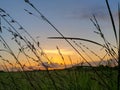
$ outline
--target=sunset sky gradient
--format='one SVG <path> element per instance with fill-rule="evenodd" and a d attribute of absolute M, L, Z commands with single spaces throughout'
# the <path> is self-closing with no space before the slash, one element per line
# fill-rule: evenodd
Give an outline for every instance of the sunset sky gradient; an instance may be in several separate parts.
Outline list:
<path fill-rule="evenodd" d="M 53 25 L 55 25 L 60 32 L 65 36 L 72 37 L 78 37 L 88 39 L 99 42 L 99 43 L 103 43 L 102 39 L 96 34 L 93 32 L 97 30 L 96 29 L 90 20 L 90 17 L 91 19 L 93 14 L 94 14 L 98 20 L 101 27 L 108 41 L 114 45 L 116 45 L 114 36 L 108 12 L 105 2 L 105 0 L 30 0 L 30 2 L 34 4 L 37 8 L 39 10 L 51 21 Z M 74 63 L 81 62 L 82 58 L 78 56 L 76 52 L 70 47 L 68 43 L 63 40 L 56 40 L 48 39 L 48 37 L 56 37 L 60 36 L 59 34 L 55 32 L 53 28 L 40 17 L 37 12 L 26 3 L 22 0 L 1 0 L 0 3 L 0 8 L 4 9 L 7 12 L 17 21 L 33 36 L 36 40 L 40 42 L 40 45 L 49 57 L 50 58 L 52 58 L 53 63 L 59 63 L 59 64 L 63 63 L 63 62 L 56 48 L 57 45 L 65 58 L 65 60 L 66 64 L 70 64 L 69 58 L 68 57 L 70 56 Z M 118 30 L 118 21 L 117 8 L 119 0 L 108 0 L 111 7 L 112 12 L 117 30 Z M 105 55 L 104 51 L 100 51 L 101 47 L 100 47 L 96 45 L 84 42 L 81 42 L 82 43 L 88 47 L 102 57 Z M 85 49 L 88 54 L 95 60 L 98 60 L 98 58 L 91 54 L 90 53 L 90 52 Z M 17 50 L 16 49 L 13 42 L 12 44 L 8 39 L 8 42 L 13 50 Z M 36 17 L 33 16 L 26 13 L 24 9 L 28 10 L 33 13 Z M 3 36 L 9 37 L 7 33 L 3 33 Z M 2 25 L 6 25 L 6 24 L 2 19 Z M 89 59 L 86 57 L 83 52 L 82 54 L 87 58 L 85 59 Z M 75 41 L 79 43 L 80 41 Z M 24 63 L 25 63 L 23 58 L 22 58 Z M 12 57 L 10 60 L 12 61 Z M 81 49 L 80 52 L 82 52 Z"/>

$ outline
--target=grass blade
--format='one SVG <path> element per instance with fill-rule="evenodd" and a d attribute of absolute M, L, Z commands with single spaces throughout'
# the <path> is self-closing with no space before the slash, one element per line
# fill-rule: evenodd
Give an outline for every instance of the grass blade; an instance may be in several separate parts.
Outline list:
<path fill-rule="evenodd" d="M 95 41 L 94 41 L 87 39 L 79 38 L 67 37 L 47 37 L 50 39 L 66 39 L 75 40 L 79 40 L 89 42 L 100 46 L 105 47 L 105 46 Z"/>
<path fill-rule="evenodd" d="M 108 0 L 106 0 L 106 4 L 108 9 L 111 21 L 114 32 L 115 37 L 117 45 L 118 47 L 118 42 L 116 29 L 114 21 L 111 10 L 109 5 Z"/>
<path fill-rule="evenodd" d="M 118 58 L 118 90 L 120 90 L 120 4 L 118 4 L 118 11 L 119 23 L 119 48 L 118 55 L 119 53 Z"/>

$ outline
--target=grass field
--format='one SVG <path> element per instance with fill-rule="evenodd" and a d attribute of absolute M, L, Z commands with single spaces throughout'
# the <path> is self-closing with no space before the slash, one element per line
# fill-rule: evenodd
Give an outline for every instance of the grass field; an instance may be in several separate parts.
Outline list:
<path fill-rule="evenodd" d="M 51 57 L 44 50 L 41 45 L 40 46 L 41 41 L 37 40 L 37 36 L 35 39 L 25 28 L 4 10 L 5 9 L 0 8 L 0 20 L 2 19 L 2 26 L 0 21 L 0 58 L 1 62 L 0 63 L 1 67 L 0 69 L 3 68 L 3 71 L 0 71 L 0 90 L 120 90 L 120 52 L 120 36 L 118 39 L 118 33 L 117 28 L 116 21 L 114 21 L 114 17 L 111 10 L 108 0 L 105 0 L 112 29 L 112 35 L 109 36 L 113 36 L 115 42 L 113 44 L 109 38 L 107 38 L 107 37 L 110 32 L 108 27 L 108 31 L 104 32 L 105 31 L 99 23 L 99 19 L 93 13 L 91 18 L 89 18 L 93 25 L 96 29 L 96 31 L 92 31 L 99 36 L 96 37 L 101 38 L 101 41 L 100 41 L 96 39 L 96 41 L 89 39 L 80 38 L 75 36 L 75 37 L 70 36 L 66 37 L 63 32 L 56 27 L 55 27 L 53 23 L 47 18 L 47 14 L 45 17 L 42 13 L 37 7 L 28 0 L 24 0 L 26 4 L 30 6 L 36 13 L 32 13 L 25 9 L 24 10 L 29 14 L 36 17 L 37 15 L 37 19 L 41 21 L 41 19 L 49 25 L 58 35 L 57 37 L 48 37 L 51 35 L 47 35 L 47 37 L 46 38 L 51 39 L 63 39 L 74 51 L 79 57 L 81 61 L 76 63 L 73 63 L 73 59 L 69 57 L 76 57 L 68 55 L 71 66 L 74 66 L 71 68 L 67 68 L 67 63 L 65 63 L 66 59 L 64 58 L 64 54 L 60 51 L 63 50 L 56 45 L 57 53 L 61 59 L 63 63 L 59 62 L 60 63 L 54 65 L 54 61 L 53 59 L 56 54 Z M 29 69 L 32 71 L 28 71 L 24 68 L 28 65 L 31 66 L 33 65 L 30 63 L 34 63 L 36 67 L 37 66 L 41 66 L 45 68 L 47 70 L 34 70 L 34 68 Z M 59 66 L 63 66 L 64 64 L 65 69 L 63 70 L 49 70 L 50 67 L 55 68 Z M 118 19 L 119 17 L 118 23 L 118 27 L 120 31 L 120 7 L 118 4 Z M 14 69 L 13 66 L 17 70 L 19 71 L 17 72 L 13 71 L 9 71 L 9 70 Z M 96 45 L 100 47 L 97 51 L 97 47 L 93 47 Z M 92 48 L 87 43 L 93 44 Z M 86 44 L 81 42 L 81 41 L 86 42 Z M 90 62 L 95 63 L 95 66 Z M 47 43 L 46 39 L 43 41 Z M 23 56 L 25 59 L 20 58 Z M 101 61 L 97 62 L 93 60 Z M 12 67 L 12 68 L 9 68 L 9 66 Z M 76 33 L 80 33 L 82 32 L 78 32 Z M 76 42 L 79 40 L 80 42 Z M 23 61 L 21 60 L 25 60 L 25 62 Z M 16 45 L 15 47 L 13 46 Z M 104 55 L 99 55 L 102 54 Z M 87 64 L 88 66 L 85 65 Z M 115 67 L 117 68 L 112 68 Z"/>
<path fill-rule="evenodd" d="M 93 90 L 116 90 L 117 88 L 117 70 L 109 68 L 93 68 L 97 70 L 96 71 L 95 73 L 91 68 L 92 67 L 78 67 L 80 68 L 75 68 L 63 70 L 47 71 L 33 71 L 25 72 L 28 76 L 30 78 L 26 78 L 24 75 L 24 72 L 1 72 L 0 75 L 0 90 L 57 90 Z M 102 81 L 103 79 L 105 82 L 105 83 Z M 96 73 L 97 71 L 98 75 Z M 100 74 L 100 78 L 99 76 Z M 106 86 L 105 84 L 106 82 Z"/>

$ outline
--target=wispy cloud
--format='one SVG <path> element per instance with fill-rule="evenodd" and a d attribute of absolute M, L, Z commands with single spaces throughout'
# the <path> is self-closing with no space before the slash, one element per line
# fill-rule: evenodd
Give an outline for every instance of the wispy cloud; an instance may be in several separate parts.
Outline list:
<path fill-rule="evenodd" d="M 39 66 L 43 66 L 43 68 L 47 67 L 48 68 L 57 68 L 61 67 L 61 65 L 57 63 L 52 63 L 45 62 Z"/>
<path fill-rule="evenodd" d="M 88 19 L 92 17 L 93 13 L 95 15 L 97 19 L 101 20 L 105 20 L 109 19 L 107 9 L 105 6 L 100 6 L 96 5 L 96 6 L 87 7 L 82 9 L 78 9 L 74 11 L 69 15 L 67 16 L 70 18 L 80 20 L 84 19 Z M 116 20 L 117 15 L 117 11 L 115 11 L 114 10 L 113 15 L 115 18 Z"/>
<path fill-rule="evenodd" d="M 65 50 L 66 49 L 62 49 L 60 50 L 63 55 L 72 55 L 73 53 L 73 51 Z M 57 52 L 59 51 L 55 49 L 53 50 L 45 50 L 44 49 L 45 53 L 52 54 L 60 54 Z"/>

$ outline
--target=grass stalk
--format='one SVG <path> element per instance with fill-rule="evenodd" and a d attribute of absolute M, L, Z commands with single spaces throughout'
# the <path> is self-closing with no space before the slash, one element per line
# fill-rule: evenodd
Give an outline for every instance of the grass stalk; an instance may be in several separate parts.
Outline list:
<path fill-rule="evenodd" d="M 120 90 L 120 3 L 118 3 L 118 13 L 119 25 L 119 44 L 118 57 L 118 87 L 117 85 L 118 89 L 119 90 Z"/>
<path fill-rule="evenodd" d="M 64 57 L 61 52 L 58 46 L 56 46 L 57 49 L 60 56 L 63 61 L 65 68 L 67 68 L 67 65 L 66 65 Z"/>
<path fill-rule="evenodd" d="M 107 9 L 108 9 L 110 18 L 112 25 L 115 37 L 117 46 L 118 46 L 118 42 L 116 29 L 113 17 L 112 12 L 110 8 L 110 6 L 108 2 L 108 0 L 104 0 L 106 1 Z"/>

